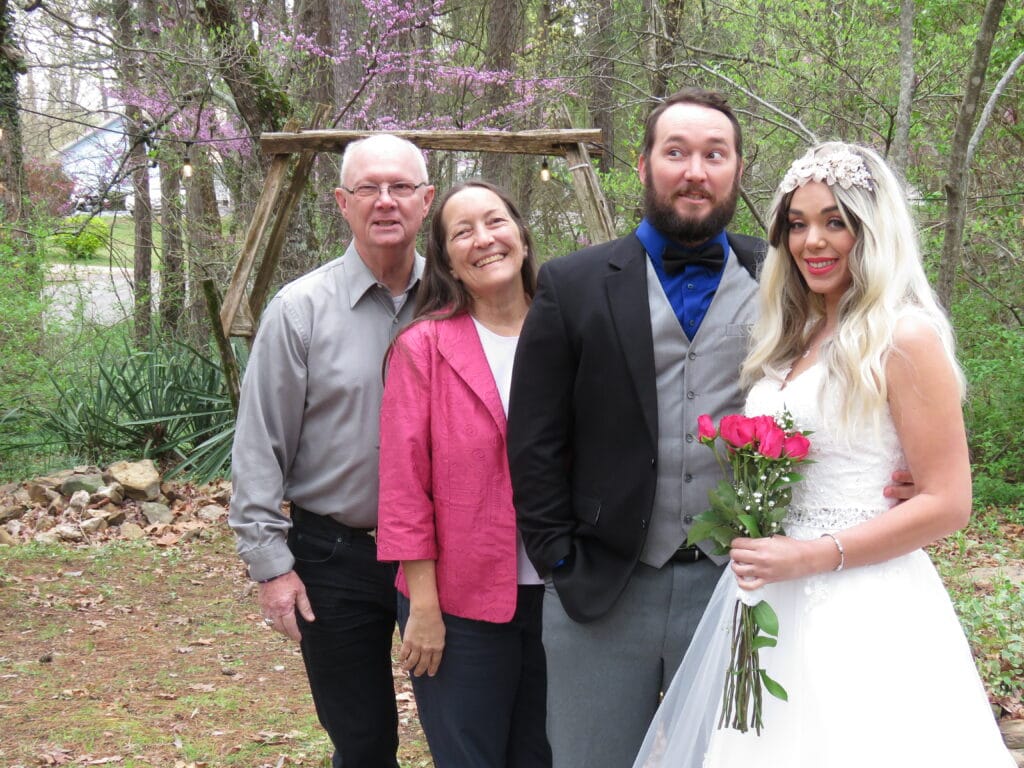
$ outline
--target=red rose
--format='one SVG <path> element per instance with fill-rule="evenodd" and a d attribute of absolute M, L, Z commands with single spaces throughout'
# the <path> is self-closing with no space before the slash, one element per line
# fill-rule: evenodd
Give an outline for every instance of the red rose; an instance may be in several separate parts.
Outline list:
<path fill-rule="evenodd" d="M 809 452 L 810 446 L 810 442 L 808 438 L 802 434 L 798 433 L 786 438 L 783 445 L 783 452 L 785 456 L 798 460 L 802 460 L 806 458 Z"/>
<path fill-rule="evenodd" d="M 722 438 L 731 446 L 735 448 L 742 448 L 748 446 L 754 441 L 756 434 L 756 420 L 737 414 L 724 416 L 720 423 L 719 430 Z"/>
<path fill-rule="evenodd" d="M 758 440 L 763 440 L 766 435 L 780 429 L 774 418 L 767 415 L 760 415 L 751 418 L 754 423 L 755 437 Z"/>
<path fill-rule="evenodd" d="M 779 458 L 782 454 L 786 437 L 784 431 L 772 421 L 772 428 L 764 428 L 759 438 L 759 442 L 758 449 L 760 454 L 773 459 Z"/>
<path fill-rule="evenodd" d="M 698 417 L 698 434 L 699 440 L 703 443 L 710 443 L 716 438 L 717 432 L 712 419 L 709 414 L 703 414 Z"/>

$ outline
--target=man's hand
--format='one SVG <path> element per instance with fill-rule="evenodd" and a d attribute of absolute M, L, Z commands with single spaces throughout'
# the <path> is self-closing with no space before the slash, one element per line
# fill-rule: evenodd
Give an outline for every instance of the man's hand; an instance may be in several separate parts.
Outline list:
<path fill-rule="evenodd" d="M 297 623 L 295 610 L 298 610 L 307 621 L 314 621 L 315 617 L 302 582 L 293 570 L 279 577 L 258 585 L 260 606 L 261 612 L 268 624 L 276 631 L 283 633 L 296 642 L 300 642 L 301 636 Z"/>
<path fill-rule="evenodd" d="M 917 491 L 912 474 L 907 470 L 898 470 L 892 473 L 892 483 L 884 488 L 883 493 L 885 497 L 904 501 L 909 499 L 916 495 Z"/>

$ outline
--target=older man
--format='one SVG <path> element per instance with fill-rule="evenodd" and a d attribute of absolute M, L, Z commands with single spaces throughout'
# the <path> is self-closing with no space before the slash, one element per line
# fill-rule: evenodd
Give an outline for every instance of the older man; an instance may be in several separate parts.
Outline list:
<path fill-rule="evenodd" d="M 243 383 L 232 461 L 234 489 L 229 520 L 238 538 L 238 551 L 258 585 L 260 606 L 267 624 L 300 644 L 317 713 L 334 745 L 333 766 L 349 768 L 397 768 L 397 717 L 390 659 L 396 607 L 392 565 L 378 563 L 373 535 L 377 518 L 379 408 L 382 394 L 381 362 L 388 344 L 412 316 L 414 293 L 424 265 L 414 241 L 434 198 L 422 155 L 414 145 L 391 135 L 376 135 L 347 146 L 335 199 L 354 236 L 345 254 L 285 286 L 268 305 L 255 340 Z M 291 516 L 281 514 L 282 500 L 291 501 Z"/>

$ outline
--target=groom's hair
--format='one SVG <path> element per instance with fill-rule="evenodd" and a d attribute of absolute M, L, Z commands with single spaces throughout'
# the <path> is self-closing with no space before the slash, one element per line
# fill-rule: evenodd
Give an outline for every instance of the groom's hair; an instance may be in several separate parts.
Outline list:
<path fill-rule="evenodd" d="M 667 109 L 677 104 L 692 104 L 721 112 L 728 118 L 734 129 L 735 147 L 738 159 L 742 159 L 742 131 L 737 118 L 723 93 L 694 87 L 686 87 L 669 96 L 659 100 L 647 117 L 641 155 L 648 159 L 655 140 L 655 133 L 658 120 Z"/>

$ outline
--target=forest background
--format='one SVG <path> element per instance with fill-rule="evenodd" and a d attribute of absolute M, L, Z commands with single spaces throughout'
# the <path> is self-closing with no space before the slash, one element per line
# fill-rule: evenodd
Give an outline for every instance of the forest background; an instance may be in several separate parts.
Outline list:
<path fill-rule="evenodd" d="M 317 104 L 329 105 L 328 126 L 345 129 L 473 129 L 600 128 L 604 139 L 592 157 L 618 233 L 628 233 L 641 217 L 642 192 L 634 169 L 645 117 L 655 99 L 690 84 L 726 92 L 744 127 L 746 170 L 735 230 L 760 236 L 771 196 L 786 167 L 815 140 L 841 139 L 875 146 L 905 177 L 921 231 L 926 266 L 955 325 L 970 389 L 966 412 L 978 510 L 1020 526 L 1024 500 L 1024 238 L 1023 5 L 1003 0 L 299 0 L 0 0 L 0 482 L 79 463 L 149 456 L 180 477 L 204 480 L 226 473 L 234 409 L 211 333 L 203 280 L 225 291 L 270 160 L 259 150 L 259 134 L 281 130 L 288 118 L 307 124 Z M 589 242 L 564 159 L 547 158 L 551 181 L 541 181 L 541 157 L 433 151 L 428 158 L 432 182 L 441 190 L 465 177 L 482 176 L 507 186 L 526 213 L 543 259 L 562 255 Z M 134 188 L 134 216 L 68 216 L 71 184 L 54 158 L 55 149 L 115 115 L 126 117 L 127 150 L 106 177 L 107 207 L 115 207 L 122 182 Z M 337 183 L 338 157 L 321 154 L 293 218 L 275 283 L 280 284 L 339 254 L 349 238 L 330 193 Z M 90 322 L 88 292 L 72 318 L 54 319 L 45 290 L 53 261 L 73 259 L 127 270 L 135 292 L 125 323 Z M 987 684 L 1020 701 L 1023 660 L 1020 586 L 1010 595 L 1007 634 L 1017 644 L 987 672 Z M 160 167 L 162 191 L 159 211 L 149 205 L 147 167 Z M 231 192 L 231 209 L 217 205 L 214 180 Z M 247 344 L 236 338 L 233 350 L 243 366 Z"/>

